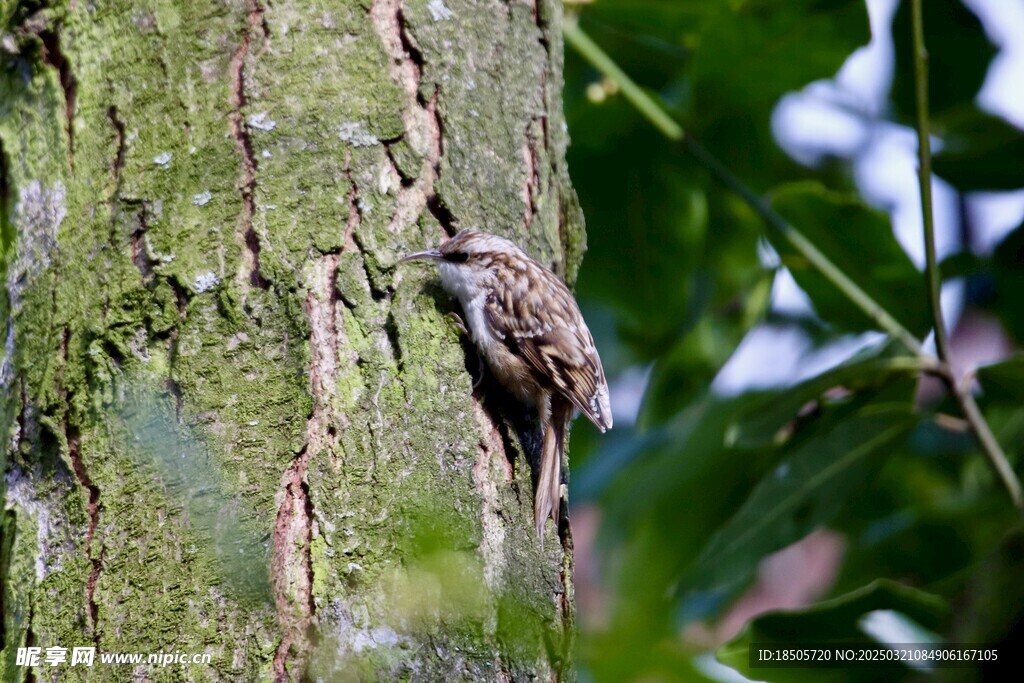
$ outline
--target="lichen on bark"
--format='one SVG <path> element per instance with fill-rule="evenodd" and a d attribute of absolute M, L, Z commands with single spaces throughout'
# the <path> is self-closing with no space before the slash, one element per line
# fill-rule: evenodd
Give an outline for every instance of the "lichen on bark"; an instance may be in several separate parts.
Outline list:
<path fill-rule="evenodd" d="M 5 677 L 13 671 L 17 646 L 95 646 L 101 651 L 211 653 L 211 664 L 177 669 L 141 665 L 131 673 L 147 680 L 289 678 L 445 677 L 461 680 L 571 677 L 571 541 L 565 526 L 540 545 L 531 530 L 533 423 L 487 379 L 475 389 L 476 355 L 443 316 L 453 307 L 428 269 L 396 267 L 401 254 L 436 243 L 459 228 L 478 227 L 510 236 L 572 280 L 583 252 L 583 228 L 566 170 L 561 95 L 560 3 L 553 0 L 296 2 L 0 2 L 4 36 L 0 116 L 6 335 L 2 421 L 5 508 L 0 553 Z M 64 670 L 67 680 L 122 679 L 127 669 Z"/>

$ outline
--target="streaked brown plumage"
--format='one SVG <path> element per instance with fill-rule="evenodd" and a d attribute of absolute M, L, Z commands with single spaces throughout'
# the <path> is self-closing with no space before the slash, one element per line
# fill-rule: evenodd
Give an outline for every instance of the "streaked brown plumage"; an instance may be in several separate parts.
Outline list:
<path fill-rule="evenodd" d="M 498 381 L 521 400 L 537 407 L 543 434 L 541 462 L 535 505 L 535 519 L 538 535 L 542 535 L 544 522 L 549 515 L 557 525 L 560 499 L 561 470 L 565 430 L 576 407 L 603 432 L 612 427 L 608 389 L 599 355 L 573 295 L 557 276 L 530 257 L 510 240 L 479 231 L 465 229 L 436 249 L 412 254 L 402 260 L 429 259 L 439 263 L 442 286 L 460 300 L 472 338 Z"/>

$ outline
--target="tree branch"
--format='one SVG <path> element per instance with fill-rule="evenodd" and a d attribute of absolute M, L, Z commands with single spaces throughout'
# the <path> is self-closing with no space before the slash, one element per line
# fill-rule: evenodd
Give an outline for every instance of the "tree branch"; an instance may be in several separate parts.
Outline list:
<path fill-rule="evenodd" d="M 950 358 L 949 343 L 940 302 L 940 279 L 937 264 L 934 230 L 933 208 L 930 177 L 931 171 L 930 130 L 928 109 L 927 54 L 924 42 L 920 0 L 911 0 L 913 32 L 914 76 L 916 111 L 916 126 L 918 141 L 918 175 L 922 212 L 925 252 L 925 275 L 934 328 L 937 352 L 941 361 L 948 363 Z"/>
<path fill-rule="evenodd" d="M 899 340 L 925 363 L 923 369 L 942 378 L 958 401 L 986 456 L 1008 492 L 1015 507 L 1024 510 L 1021 485 L 969 389 L 957 383 L 950 364 L 949 344 L 940 307 L 940 284 L 935 251 L 930 179 L 931 169 L 927 99 L 927 54 L 924 45 L 921 0 L 912 0 L 919 156 L 919 170 L 926 250 L 926 277 L 935 330 L 938 362 L 924 351 L 920 342 L 884 308 L 854 282 L 791 223 L 773 209 L 768 202 L 743 182 L 669 116 L 655 100 L 641 89 L 578 25 L 578 21 L 567 17 L 563 29 L 566 41 L 599 72 L 617 83 L 625 98 L 667 138 L 676 142 L 719 182 L 746 202 L 765 223 L 783 236 L 827 279 L 842 292 L 881 329 Z"/>
<path fill-rule="evenodd" d="M 921 343 L 887 311 L 851 279 L 792 224 L 772 208 L 768 202 L 735 176 L 716 158 L 670 117 L 653 98 L 648 95 L 598 46 L 580 28 L 577 21 L 567 17 L 563 29 L 565 39 L 597 70 L 617 83 L 624 96 L 661 132 L 669 139 L 680 143 L 683 149 L 712 175 L 720 183 L 743 199 L 764 222 L 783 236 L 827 279 L 842 292 L 881 329 L 902 342 L 910 351 L 919 356 L 923 355 Z"/>
<path fill-rule="evenodd" d="M 965 386 L 958 382 L 952 371 L 950 347 L 941 307 L 941 286 L 936 254 L 931 186 L 931 162 L 928 96 L 928 56 L 924 40 L 922 0 L 911 0 L 914 77 L 919 165 L 918 169 L 925 250 L 925 273 L 934 329 L 937 355 L 946 371 L 941 376 L 960 404 L 965 416 L 978 438 L 984 452 L 1008 492 L 1015 507 L 1024 510 L 1021 485 L 970 391 L 969 383 Z"/>

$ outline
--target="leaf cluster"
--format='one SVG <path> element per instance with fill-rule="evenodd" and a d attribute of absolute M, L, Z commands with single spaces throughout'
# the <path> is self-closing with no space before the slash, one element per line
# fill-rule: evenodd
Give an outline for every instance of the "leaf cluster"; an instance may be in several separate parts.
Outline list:
<path fill-rule="evenodd" d="M 992 611 L 993 597 L 1020 566 L 1018 519 L 951 397 L 921 401 L 930 366 L 922 356 L 893 339 L 881 339 L 833 369 L 786 387 L 727 396 L 710 388 L 724 365 L 754 330 L 799 331 L 814 348 L 877 330 L 877 324 L 781 234 L 768 230 L 751 204 L 719 184 L 677 144 L 668 141 L 580 55 L 567 52 L 565 104 L 572 138 L 569 166 L 588 222 L 588 255 L 576 288 L 611 376 L 637 366 L 650 369 L 637 421 L 601 437 L 580 422 L 573 435 L 573 502 L 596 503 L 601 511 L 600 568 L 610 613 L 607 626 L 583 637 L 581 663 L 594 680 L 706 680 L 699 647 L 679 634 L 717 622 L 755 581 L 765 558 L 824 527 L 842 535 L 842 567 L 821 602 L 791 613 L 758 617 L 718 656 L 757 680 L 790 680 L 784 669 L 745 669 L 747 643 L 801 643 L 832 633 L 865 637 L 864 615 L 886 609 L 952 642 L 980 636 L 993 646 L 1009 636 L 1024 607 L 1019 600 Z M 909 1 L 899 2 L 886 36 L 872 36 L 862 0 L 652 1 L 602 0 L 581 10 L 578 25 L 677 122 L 917 339 L 924 339 L 931 325 L 925 279 L 894 238 L 890 217 L 867 204 L 860 194 L 848 159 L 826 158 L 814 168 L 803 167 L 780 150 L 773 129 L 774 110 L 782 96 L 834 75 L 853 52 L 870 41 L 891 39 L 895 49 L 889 104 L 881 113 L 850 109 L 864 126 L 911 125 L 915 111 Z M 958 0 L 925 2 L 935 172 L 967 200 L 973 192 L 1020 189 L 1022 130 L 977 106 L 977 96 L 996 50 L 978 17 Z M 964 280 L 968 308 L 996 319 L 1016 345 L 1024 341 L 1024 316 L 1015 299 L 1024 284 L 1024 223 L 985 257 L 971 253 L 968 243 L 941 264 L 942 278 Z M 1024 433 L 1024 360 L 1016 356 L 978 371 L 981 410 L 1018 472 Z M 772 310 L 768 293 L 782 265 L 788 269 L 811 303 L 813 314 L 794 316 Z M 917 675 L 908 668 L 885 680 Z M 852 670 L 834 680 L 860 680 Z"/>

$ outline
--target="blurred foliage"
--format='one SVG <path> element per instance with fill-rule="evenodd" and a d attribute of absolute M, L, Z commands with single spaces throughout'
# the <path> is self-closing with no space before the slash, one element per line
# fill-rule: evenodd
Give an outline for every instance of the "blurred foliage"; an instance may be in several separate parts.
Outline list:
<path fill-rule="evenodd" d="M 979 18 L 959 0 L 927 0 L 923 18 L 928 54 L 930 115 L 940 123 L 944 115 L 972 102 L 981 87 L 996 49 L 987 36 Z M 898 117 L 905 122 L 911 122 L 915 115 L 913 52 L 910 39 L 911 29 L 910 2 L 901 1 L 894 16 L 892 31 L 895 54 L 894 80 L 890 99 Z"/>
<path fill-rule="evenodd" d="M 887 217 L 867 207 L 855 197 L 827 191 L 817 183 L 802 182 L 783 185 L 776 189 L 772 198 L 773 207 L 800 228 L 804 234 L 838 266 L 910 331 L 919 337 L 929 329 L 930 319 L 924 282 L 909 258 L 895 240 Z M 844 330 L 857 331 L 872 329 L 871 321 L 832 284 L 809 264 L 785 241 L 778 239 L 775 243 L 784 264 L 810 298 L 817 313 L 830 324 Z"/>
<path fill-rule="evenodd" d="M 134 460 L 138 469 L 160 485 L 172 506 L 185 513 L 191 533 L 195 534 L 202 552 L 212 551 L 214 567 L 223 583 L 235 599 L 260 607 L 273 604 L 268 568 L 270 561 L 270 539 L 229 493 L 224 481 L 225 473 L 216 467 L 201 439 L 190 430 L 179 424 L 172 398 L 163 387 L 157 389 L 141 375 L 131 377 L 118 397 L 110 430 L 116 441 Z"/>
<path fill-rule="evenodd" d="M 1024 288 L 1024 222 L 1003 239 L 996 248 L 992 260 L 991 268 L 994 290 L 992 305 L 1001 318 L 1007 330 L 1018 344 L 1024 343 L 1024 309 L 1016 298 Z"/>
<path fill-rule="evenodd" d="M 750 578 L 751 570 L 761 557 L 805 536 L 821 525 L 830 523 L 842 509 L 847 498 L 860 489 L 877 470 L 893 442 L 909 428 L 912 416 L 907 399 L 911 386 L 886 398 L 869 394 L 827 409 L 813 426 L 805 425 L 770 474 L 755 485 L 742 505 L 715 533 L 692 566 L 689 582 L 694 587 L 729 587 Z"/>
<path fill-rule="evenodd" d="M 938 129 L 942 134 L 942 148 L 934 159 L 934 172 L 945 180 L 964 192 L 982 190 L 1014 190 L 1024 186 L 1024 166 L 1019 162 L 1024 156 L 1024 132 L 1004 119 L 971 106 L 946 117 L 939 124 Z"/>
<path fill-rule="evenodd" d="M 709 681 L 719 676 L 698 656 L 716 644 L 684 637 L 695 624 L 713 628 L 751 586 L 765 557 L 824 527 L 843 534 L 845 545 L 838 573 L 822 601 L 791 613 L 759 616 L 718 653 L 721 661 L 759 680 L 880 680 L 849 672 L 826 678 L 821 672 L 746 668 L 746 645 L 753 641 L 810 642 L 833 636 L 868 638 L 861 618 L 879 609 L 945 638 L 998 644 L 1018 630 L 1024 596 L 1007 585 L 1023 558 L 1016 514 L 965 426 L 954 400 L 918 387 L 922 362 L 896 342 L 882 341 L 817 376 L 779 388 L 723 396 L 711 384 L 752 329 L 797 329 L 817 348 L 874 328 L 870 320 L 789 245 L 767 231 L 752 208 L 716 182 L 680 145 L 665 140 L 603 77 L 571 50 L 566 55 L 566 108 L 572 139 L 568 160 L 588 225 L 589 250 L 576 289 L 610 377 L 648 375 L 637 420 L 601 436 L 580 420 L 573 431 L 573 503 L 594 502 L 602 515 L 596 550 L 608 614 L 599 627 L 584 628 L 579 661 L 583 680 Z M 773 113 L 782 96 L 834 76 L 851 54 L 871 39 L 864 0 L 598 0 L 574 7 L 582 29 L 677 121 L 920 340 L 931 327 L 924 279 L 894 238 L 890 218 L 861 199 L 848 159 L 828 159 L 816 168 L 804 168 L 785 154 L 774 138 Z M 974 102 L 996 50 L 977 16 L 958 0 L 924 2 L 936 173 L 961 192 L 1024 188 L 1022 131 Z M 1024 289 L 1024 223 L 987 255 L 972 254 L 966 245 L 942 264 L 943 276 L 966 281 L 967 305 L 996 316 L 1016 345 L 1024 341 L 1024 316 L 1015 296 Z M 978 372 L 981 408 L 1017 470 L 1024 438 L 1024 360 L 1015 356 Z M 910 125 L 914 115 L 908 1 L 895 9 L 891 27 L 894 52 L 889 103 L 877 116 L 866 106 L 855 112 L 864 126 Z M 771 309 L 769 291 L 783 265 L 807 295 L 814 313 L 795 317 Z M 885 680 L 909 680 L 919 673 L 887 670 Z M 1012 605 L 989 606 L 1000 590 L 1013 597 Z"/>
<path fill-rule="evenodd" d="M 751 621 L 740 635 L 720 651 L 719 658 L 751 678 L 767 677 L 779 681 L 869 681 L 886 680 L 899 675 L 899 669 L 881 671 L 869 668 L 825 669 L 784 668 L 767 670 L 749 667 L 748 649 L 753 644 L 774 647 L 799 647 L 806 644 L 863 640 L 867 629 L 866 619 L 881 612 L 897 613 L 924 632 L 936 629 L 948 622 L 949 609 L 944 600 L 931 594 L 886 580 L 879 580 L 863 588 L 802 610 L 761 616 Z"/>

